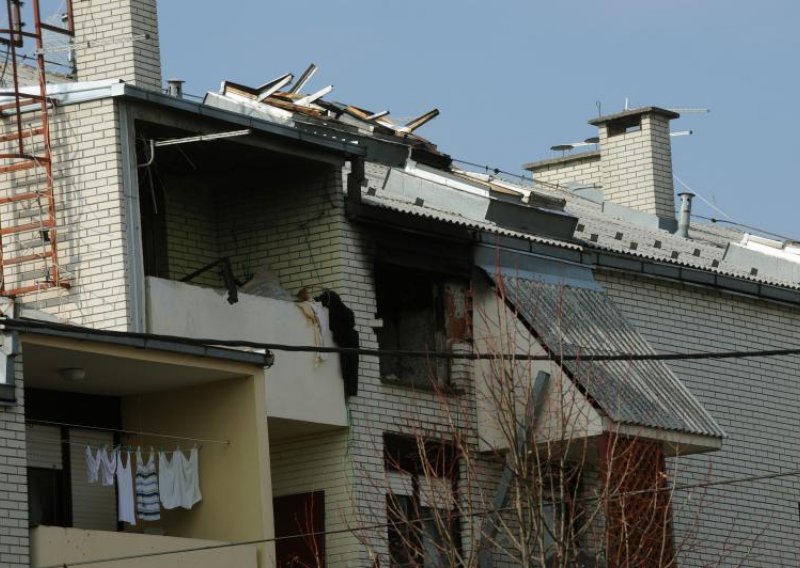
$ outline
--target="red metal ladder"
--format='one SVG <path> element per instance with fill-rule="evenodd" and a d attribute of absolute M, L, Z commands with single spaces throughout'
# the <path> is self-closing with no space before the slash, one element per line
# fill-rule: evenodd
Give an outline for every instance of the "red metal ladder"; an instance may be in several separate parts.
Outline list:
<path fill-rule="evenodd" d="M 0 128 L 0 253 L 0 295 L 12 297 L 57 286 L 69 287 L 68 281 L 63 277 L 57 247 L 56 203 L 53 184 L 53 164 L 48 112 L 51 104 L 47 97 L 45 48 L 43 40 L 43 30 L 74 37 L 71 0 L 67 0 L 66 27 L 55 26 L 41 21 L 40 0 L 28 0 L 32 3 L 34 31 L 25 31 L 21 12 L 22 0 L 7 0 L 8 27 L 0 30 L 0 47 L 7 50 L 3 74 L 11 78 L 11 88 L 0 88 Z M 32 39 L 36 45 L 35 66 L 38 82 L 27 87 L 20 84 L 20 49 L 27 39 Z"/>

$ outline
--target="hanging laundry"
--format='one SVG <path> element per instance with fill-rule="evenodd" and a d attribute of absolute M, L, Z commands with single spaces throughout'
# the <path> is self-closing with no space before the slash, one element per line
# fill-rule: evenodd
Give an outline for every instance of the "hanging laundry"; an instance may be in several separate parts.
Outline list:
<path fill-rule="evenodd" d="M 325 330 L 329 330 L 329 314 L 327 308 L 323 306 L 321 302 L 317 301 L 311 302 L 311 306 L 317 317 L 317 322 L 320 333 L 320 345 L 324 347 L 326 346 L 325 337 Z M 318 356 L 321 361 L 327 360 L 328 353 L 318 353 Z"/>
<path fill-rule="evenodd" d="M 160 512 L 158 480 L 153 449 L 151 449 L 147 463 L 144 463 L 141 454 L 141 449 L 137 448 L 136 454 L 137 466 L 135 481 L 137 513 L 140 519 L 146 521 L 155 521 L 160 519 Z"/>
<path fill-rule="evenodd" d="M 197 448 L 192 448 L 188 460 L 180 449 L 173 450 L 171 458 L 163 451 L 159 452 L 159 463 L 158 480 L 160 499 L 164 509 L 173 509 L 179 507 L 189 509 L 203 498 L 200 492 L 199 475 L 198 452 Z"/>
<path fill-rule="evenodd" d="M 325 312 L 325 324 L 327 327 L 327 311 L 318 302 L 308 301 L 296 302 L 297 307 L 301 310 L 313 327 L 314 333 L 314 345 L 317 347 L 324 346 L 323 324 L 320 316 L 320 312 Z M 324 354 L 315 351 L 314 356 L 314 363 L 317 367 L 321 361 L 325 360 Z"/>
<path fill-rule="evenodd" d="M 88 483 L 97 483 L 101 464 L 99 455 L 100 451 L 99 449 L 94 456 L 90 447 L 87 445 L 85 449 L 85 456 L 87 472 L 87 479 Z"/>
<path fill-rule="evenodd" d="M 328 309 L 329 315 L 329 326 L 336 344 L 341 347 L 352 348 L 358 348 L 360 344 L 359 335 L 355 328 L 355 317 L 353 311 L 346 306 L 336 292 L 327 290 L 315 298 L 315 299 Z M 358 394 L 358 377 L 359 357 L 358 353 L 340 354 L 340 363 L 344 384 L 346 396 L 353 396 Z"/>
<path fill-rule="evenodd" d="M 117 452 L 113 451 L 109 454 L 107 447 L 97 449 L 97 460 L 99 463 L 101 482 L 103 486 L 114 486 L 114 479 L 117 463 Z"/>
<path fill-rule="evenodd" d="M 116 467 L 117 486 L 118 508 L 118 520 L 135 526 L 136 521 L 135 517 L 134 496 L 131 456 L 131 451 L 126 452 L 127 462 L 125 466 L 123 462 L 123 454 L 117 449 L 116 456 L 117 469 Z"/>

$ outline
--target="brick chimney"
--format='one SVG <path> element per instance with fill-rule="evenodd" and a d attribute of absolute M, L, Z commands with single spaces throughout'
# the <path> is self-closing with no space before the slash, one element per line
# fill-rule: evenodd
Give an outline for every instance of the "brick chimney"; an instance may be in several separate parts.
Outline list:
<path fill-rule="evenodd" d="M 669 126 L 670 120 L 678 118 L 679 114 L 665 109 L 654 107 L 644 107 L 593 119 L 588 123 L 598 127 L 601 151 L 600 168 L 600 177 L 604 199 L 617 204 L 652 214 L 664 219 L 675 220 L 675 206 Z"/>
<path fill-rule="evenodd" d="M 156 0 L 73 0 L 73 8 L 75 32 L 75 55 L 77 79 L 83 81 L 107 79 L 120 79 L 135 86 L 161 91 L 161 71 Z"/>

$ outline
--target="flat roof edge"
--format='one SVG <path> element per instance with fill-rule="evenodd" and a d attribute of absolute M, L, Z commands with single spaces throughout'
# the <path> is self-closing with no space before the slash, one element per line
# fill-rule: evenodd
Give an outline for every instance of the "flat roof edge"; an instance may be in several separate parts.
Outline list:
<path fill-rule="evenodd" d="M 565 164 L 572 162 L 588 160 L 599 160 L 601 157 L 601 150 L 593 150 L 566 155 L 562 157 L 545 159 L 523 164 L 522 167 L 524 170 L 531 171 L 538 168 L 547 166 Z"/>
<path fill-rule="evenodd" d="M 174 336 L 101 330 L 42 321 L 23 319 L 0 318 L 0 329 L 35 335 L 102 343 L 113 345 L 202 357 L 269 368 L 273 362 L 273 355 L 268 349 L 263 353 L 242 351 L 213 345 L 215 340 L 195 339 Z"/>

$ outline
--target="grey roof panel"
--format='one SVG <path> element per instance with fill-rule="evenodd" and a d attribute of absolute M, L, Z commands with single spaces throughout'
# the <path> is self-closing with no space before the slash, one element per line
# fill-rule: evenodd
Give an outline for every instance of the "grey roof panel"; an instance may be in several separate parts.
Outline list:
<path fill-rule="evenodd" d="M 506 274 L 491 276 L 498 285 L 502 285 L 506 297 L 518 312 L 519 317 L 532 329 L 543 346 L 558 360 L 561 355 L 575 356 L 576 360 L 562 361 L 564 367 L 587 396 L 612 420 L 619 423 L 724 438 L 724 431 L 663 361 L 592 361 L 592 354 L 655 354 L 654 350 L 644 338 L 624 317 L 604 291 L 585 287 L 561 286 Z"/>
<path fill-rule="evenodd" d="M 434 208 L 427 204 L 421 205 L 402 199 L 398 199 L 384 195 L 370 195 L 364 194 L 361 201 L 367 205 L 423 218 L 435 220 L 495 235 L 516 238 L 535 243 L 540 243 L 578 251 L 582 250 L 582 247 L 573 243 L 507 229 L 487 220 L 468 217 L 458 213 Z"/>

